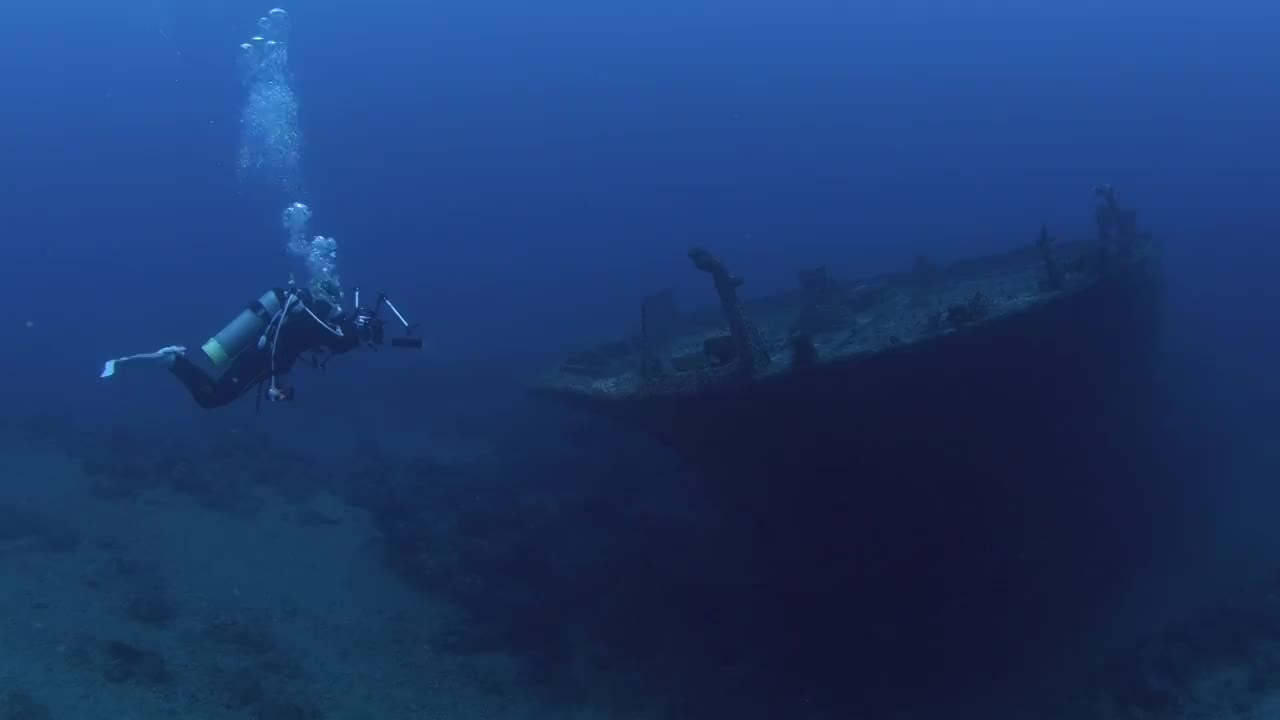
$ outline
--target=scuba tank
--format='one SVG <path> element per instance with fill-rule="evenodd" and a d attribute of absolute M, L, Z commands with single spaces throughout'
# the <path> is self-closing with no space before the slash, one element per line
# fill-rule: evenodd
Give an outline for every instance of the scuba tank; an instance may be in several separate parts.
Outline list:
<path fill-rule="evenodd" d="M 249 346 L 256 345 L 271 322 L 283 310 L 284 296 L 282 292 L 274 289 L 265 293 L 258 299 L 252 302 L 234 319 L 202 346 L 203 352 L 216 367 L 222 368 Z"/>

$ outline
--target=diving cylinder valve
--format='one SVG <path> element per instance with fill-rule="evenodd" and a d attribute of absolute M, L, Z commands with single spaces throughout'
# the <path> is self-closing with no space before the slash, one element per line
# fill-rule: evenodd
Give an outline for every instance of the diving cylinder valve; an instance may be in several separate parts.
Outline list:
<path fill-rule="evenodd" d="M 234 319 L 202 346 L 203 352 L 216 367 L 223 368 L 242 351 L 258 342 L 272 320 L 283 308 L 283 294 L 275 290 L 270 290 L 251 303 Z"/>

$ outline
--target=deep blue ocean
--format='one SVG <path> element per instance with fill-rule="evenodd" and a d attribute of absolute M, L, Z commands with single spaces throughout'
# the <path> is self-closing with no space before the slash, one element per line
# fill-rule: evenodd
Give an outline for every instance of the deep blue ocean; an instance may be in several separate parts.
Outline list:
<path fill-rule="evenodd" d="M 705 277 L 689 269 L 688 248 L 708 246 L 748 280 L 741 291 L 752 297 L 793 287 L 797 269 L 823 264 L 849 277 L 906 269 L 921 255 L 943 261 L 1033 243 L 1042 222 L 1064 237 L 1091 238 L 1093 187 L 1112 183 L 1161 243 L 1164 341 L 1156 375 L 1169 451 L 1197 456 L 1194 481 L 1176 486 L 1196 520 L 1114 599 L 1137 619 L 1211 605 L 1280 561 L 1280 451 L 1280 5 L 1260 0 L 1063 2 L 833 1 L 299 0 L 288 6 L 287 81 L 296 103 L 297 164 L 291 189 L 237 172 L 251 87 L 239 55 L 272 5 L 242 0 L 15 0 L 0 20 L 0 264 L 5 494 L 0 499 L 0 541 L 26 538 L 18 508 L 41 507 L 41 518 L 80 537 L 74 550 L 0 546 L 0 606 L 13 621 L 0 634 L 0 718 L 283 718 L 980 717 L 1021 680 L 995 678 L 949 703 L 899 678 L 902 702 L 838 703 L 831 696 L 863 693 L 856 673 L 818 687 L 758 680 L 786 675 L 766 662 L 736 688 L 727 671 L 671 640 L 671 675 L 653 674 L 654 648 L 619 650 L 602 617 L 644 625 L 648 605 L 681 600 L 663 589 L 622 615 L 589 604 L 558 615 L 537 597 L 547 553 L 588 546 L 599 553 L 545 573 L 562 579 L 578 566 L 649 567 L 606 515 L 565 535 L 543 506 L 596 494 L 635 506 L 665 503 L 699 475 L 646 439 L 528 401 L 523 384 L 570 349 L 634 332 L 641 297 L 665 289 L 689 306 L 712 304 Z M 280 213 L 294 201 L 311 208 L 310 233 L 336 238 L 343 287 L 385 292 L 416 327 L 423 349 L 351 352 L 320 372 L 295 369 L 296 402 L 203 411 L 161 367 L 134 368 L 100 380 L 103 361 L 176 344 L 195 349 L 263 292 L 307 271 L 288 251 Z M 440 479 L 418 514 L 365 518 L 359 501 L 301 510 L 276 498 L 234 513 L 187 486 L 173 479 L 178 462 L 251 486 L 262 476 L 342 477 L 343 489 L 386 470 Z M 247 612 L 307 669 L 296 676 L 262 669 L 266 654 L 226 658 L 190 639 L 249 625 Z M 449 569 L 418 583 L 363 543 L 391 536 L 420 554 L 449 553 Z M 551 630 L 556 644 L 527 630 L 462 641 L 440 617 L 469 612 Z M 1189 717 L 1190 700 L 1159 698 L 1128 715 L 1107 715 L 1088 699 L 1061 717 Z M 110 663 L 142 667 L 163 647 L 172 678 L 118 682 Z M 1076 636 L 1086 639 L 1142 624 L 1110 609 Z M 76 483 L 98 476 L 135 479 L 121 498 L 102 488 L 75 496 Z M 1280 687 L 1280 662 L 1260 662 L 1256 648 L 1250 686 Z M 364 616 L 402 623 L 381 641 L 361 635 Z M 173 619 L 138 620 L 136 595 L 165 605 Z M 1237 706 L 1212 717 L 1273 717 L 1262 689 L 1250 716 Z M 273 594 L 276 580 L 307 598 L 290 611 Z M 1047 668 L 1092 641 L 1038 652 Z M 328 564 L 363 553 L 369 568 L 326 572 Z M 715 563 L 714 539 L 704 548 L 660 548 Z M 428 541 L 403 534 L 429 517 L 440 523 Z M 436 654 L 408 674 L 409 655 L 431 644 Z M 232 702 L 219 693 L 247 682 L 263 686 Z M 740 692 L 748 709 L 705 699 Z M 298 538 L 270 523 L 299 517 Z M 951 714 L 905 714 L 922 704 Z"/>

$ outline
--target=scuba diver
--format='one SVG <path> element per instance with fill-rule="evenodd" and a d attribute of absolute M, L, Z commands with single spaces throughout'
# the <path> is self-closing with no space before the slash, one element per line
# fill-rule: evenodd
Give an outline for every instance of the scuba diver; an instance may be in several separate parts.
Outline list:
<path fill-rule="evenodd" d="M 170 346 L 157 351 L 107 361 L 100 377 L 111 377 L 120 363 L 139 360 L 163 361 L 203 409 L 224 407 L 250 392 L 257 392 L 259 407 L 263 393 L 271 401 L 293 400 L 294 390 L 281 384 L 281 380 L 303 355 L 309 354 L 312 367 L 323 368 L 332 356 L 344 354 L 363 345 L 375 348 L 385 343 L 385 321 L 378 317 L 383 306 L 389 308 L 405 329 L 405 335 L 390 339 L 393 347 L 420 349 L 423 342 L 412 334 L 412 328 L 383 292 L 372 309 L 360 305 L 360 289 L 354 291 L 354 309 L 349 312 L 342 310 L 339 290 L 325 281 L 305 290 L 291 284 L 285 288 L 273 288 L 248 305 L 239 315 L 201 347 L 204 356 L 215 369 L 213 373 L 187 356 L 185 346 Z"/>

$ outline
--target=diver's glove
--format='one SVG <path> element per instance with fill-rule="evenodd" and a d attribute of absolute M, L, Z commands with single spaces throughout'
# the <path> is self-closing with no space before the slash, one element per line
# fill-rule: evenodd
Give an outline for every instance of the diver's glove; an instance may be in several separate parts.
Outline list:
<path fill-rule="evenodd" d="M 185 346 L 168 346 L 151 353 L 136 354 L 106 361 L 99 377 L 104 378 L 110 377 L 115 374 L 116 366 L 120 363 L 139 360 L 154 360 L 162 362 L 167 365 L 172 364 L 177 356 L 185 354 L 186 350 Z"/>

